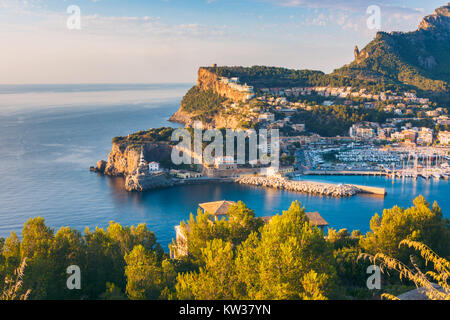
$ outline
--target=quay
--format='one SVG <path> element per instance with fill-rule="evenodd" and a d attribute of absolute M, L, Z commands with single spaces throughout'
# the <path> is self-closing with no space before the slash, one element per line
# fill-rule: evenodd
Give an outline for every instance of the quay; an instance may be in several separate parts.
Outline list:
<path fill-rule="evenodd" d="M 366 193 L 378 195 L 382 195 L 383 196 L 387 194 L 386 189 L 384 188 L 379 187 L 375 187 L 359 185 L 353 185 L 352 183 L 351 187 L 352 186 L 362 191 L 360 192 L 362 193 Z"/>
<path fill-rule="evenodd" d="M 304 172 L 303 170 L 303 175 L 345 175 L 349 176 L 353 175 L 362 176 L 360 175 L 379 176 L 385 176 L 389 174 L 388 172 L 383 171 L 379 171 L 349 170 L 305 170 Z"/>

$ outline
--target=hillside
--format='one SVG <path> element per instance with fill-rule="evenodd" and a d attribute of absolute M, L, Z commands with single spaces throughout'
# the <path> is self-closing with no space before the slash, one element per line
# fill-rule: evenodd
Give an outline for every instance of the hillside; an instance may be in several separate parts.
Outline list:
<path fill-rule="evenodd" d="M 210 128 L 244 128 L 249 126 L 249 112 L 259 106 L 253 102 L 252 97 L 260 95 L 269 88 L 328 87 L 350 87 L 356 91 L 362 89 L 372 94 L 389 91 L 400 93 L 407 91 L 416 91 L 419 95 L 427 97 L 445 107 L 450 104 L 449 86 L 450 82 L 450 4 L 435 10 L 434 14 L 424 17 L 417 30 L 410 32 L 378 32 L 375 38 L 361 50 L 355 47 L 355 60 L 329 74 L 312 70 L 298 70 L 268 66 L 254 66 L 250 67 L 234 66 L 212 66 L 199 68 L 196 85 L 187 92 L 183 99 L 179 110 L 169 120 L 191 126 L 196 120 L 200 120 Z"/>
<path fill-rule="evenodd" d="M 355 47 L 355 59 L 352 63 L 334 71 L 331 76 L 391 82 L 407 85 L 419 90 L 444 93 L 448 93 L 450 80 L 450 4 L 435 10 L 433 14 L 425 17 L 419 25 L 418 29 L 412 32 L 393 32 L 389 33 L 379 32 L 373 41 L 360 51 Z"/>

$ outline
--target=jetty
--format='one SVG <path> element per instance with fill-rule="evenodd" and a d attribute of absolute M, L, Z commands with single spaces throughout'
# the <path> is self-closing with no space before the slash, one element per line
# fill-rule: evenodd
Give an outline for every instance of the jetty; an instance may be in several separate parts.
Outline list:
<path fill-rule="evenodd" d="M 382 195 L 382 196 L 386 195 L 386 188 L 379 187 L 375 187 L 360 185 L 356 185 L 352 184 L 351 186 L 352 186 L 360 190 L 360 193 L 366 193 L 378 195 Z"/>
<path fill-rule="evenodd" d="M 301 173 L 304 175 L 333 175 L 354 176 L 361 176 L 365 175 L 372 176 L 384 176 L 388 175 L 388 173 L 384 171 L 376 171 L 370 170 L 372 171 L 364 170 L 306 170 Z"/>
<path fill-rule="evenodd" d="M 359 193 L 367 193 L 385 196 L 386 192 L 385 188 L 379 188 L 375 187 L 346 184 L 335 184 L 318 182 L 289 180 L 284 178 L 274 177 L 250 176 L 246 176 L 235 179 L 235 183 L 272 188 L 318 195 L 336 197 L 348 197 L 353 196 Z"/>
<path fill-rule="evenodd" d="M 280 189 L 318 195 L 338 197 L 345 197 L 352 196 L 358 193 L 359 191 L 356 187 L 349 185 L 341 185 L 308 181 L 297 181 L 273 177 L 251 176 L 236 178 L 235 183 L 250 185 Z"/>

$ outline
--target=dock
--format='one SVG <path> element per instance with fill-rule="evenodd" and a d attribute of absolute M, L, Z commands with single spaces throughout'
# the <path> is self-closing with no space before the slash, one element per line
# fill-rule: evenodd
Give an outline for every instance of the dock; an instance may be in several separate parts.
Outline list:
<path fill-rule="evenodd" d="M 385 196 L 387 194 L 386 189 L 386 188 L 379 187 L 375 187 L 359 185 L 349 184 L 352 186 L 360 190 L 361 190 L 362 193 L 367 193 L 372 194 Z"/>
<path fill-rule="evenodd" d="M 354 170 L 305 170 L 302 175 L 347 175 L 347 176 L 351 175 L 360 176 L 364 175 L 375 176 L 381 176 L 388 175 L 388 173 L 383 171 L 370 171 L 358 170 L 360 171 Z"/>

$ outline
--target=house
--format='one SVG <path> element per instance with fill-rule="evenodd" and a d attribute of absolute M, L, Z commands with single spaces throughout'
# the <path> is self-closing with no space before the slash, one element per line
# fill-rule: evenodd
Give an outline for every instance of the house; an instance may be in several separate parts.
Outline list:
<path fill-rule="evenodd" d="M 298 124 L 294 124 L 290 126 L 295 130 L 299 132 L 301 132 L 305 131 L 305 125 L 304 123 L 300 123 Z"/>
<path fill-rule="evenodd" d="M 170 253 L 170 257 L 173 259 L 177 259 L 184 256 L 188 255 L 188 235 L 190 231 L 190 228 L 188 224 L 181 224 L 176 226 L 175 225 L 176 238 L 175 243 L 169 245 Z M 229 208 L 236 203 L 232 201 L 221 200 L 223 201 L 216 201 L 212 202 L 200 203 L 199 206 L 205 212 L 209 213 L 213 219 L 210 220 L 211 224 L 217 221 L 219 216 L 226 216 Z"/>
<path fill-rule="evenodd" d="M 429 110 L 431 111 L 427 111 L 425 112 L 427 116 L 432 117 L 434 117 L 439 116 L 439 112 L 436 110 Z"/>
<path fill-rule="evenodd" d="M 214 217 L 216 221 L 217 220 L 219 216 L 226 216 L 228 211 L 230 207 L 236 204 L 235 202 L 231 201 L 222 200 L 220 201 L 208 202 L 204 203 L 200 203 L 199 206 L 203 211 L 208 213 Z"/>
<path fill-rule="evenodd" d="M 237 169 L 237 165 L 235 162 L 234 157 L 230 156 L 223 156 L 221 157 L 216 157 L 214 160 L 214 167 L 219 170 L 226 170 L 230 169 L 232 170 Z"/>
<path fill-rule="evenodd" d="M 160 171 L 160 164 L 157 162 L 153 161 L 149 163 L 148 162 L 149 171 L 151 172 L 155 172 Z"/>
<path fill-rule="evenodd" d="M 365 124 L 355 124 L 349 129 L 349 133 L 350 137 L 355 138 L 370 139 L 374 137 L 375 135 L 375 130 L 371 127 Z"/>
<path fill-rule="evenodd" d="M 438 135 L 438 138 L 441 145 L 448 145 L 450 142 L 450 131 L 440 131 Z"/>
<path fill-rule="evenodd" d="M 175 242 L 169 245 L 170 253 L 170 257 L 173 259 L 177 259 L 188 255 L 188 235 L 190 231 L 189 224 L 182 224 L 175 226 L 176 238 Z M 235 205 L 236 203 L 232 201 L 221 200 L 212 202 L 200 203 L 199 206 L 204 212 L 209 213 L 211 218 L 209 221 L 213 224 L 218 220 L 218 217 L 222 216 L 226 217 L 231 206 Z M 306 212 L 306 217 L 311 224 L 320 228 L 321 230 L 328 225 L 327 221 L 317 212 Z M 272 216 L 262 217 L 262 219 L 267 225 L 272 218 Z"/>
<path fill-rule="evenodd" d="M 261 174 L 267 176 L 273 176 L 277 174 L 278 174 L 279 168 L 274 166 L 269 166 L 271 167 L 261 168 Z"/>
<path fill-rule="evenodd" d="M 294 167 L 292 166 L 284 166 L 280 167 L 278 171 L 280 173 L 278 174 L 284 175 L 288 175 L 294 172 Z"/>
<path fill-rule="evenodd" d="M 274 121 L 275 119 L 275 115 L 272 113 L 263 113 L 265 114 L 260 114 L 258 119 L 260 120 L 267 121 Z"/>
<path fill-rule="evenodd" d="M 417 144 L 424 145 L 431 144 L 433 141 L 433 130 L 429 128 L 424 127 L 423 126 L 419 132 L 418 131 Z"/>
<path fill-rule="evenodd" d="M 407 129 L 402 131 L 403 138 L 404 140 L 408 140 L 413 143 L 417 142 L 416 141 L 416 137 L 417 133 L 416 131 L 411 129 Z"/>
<path fill-rule="evenodd" d="M 197 172 L 193 171 L 183 170 L 170 170 L 170 173 L 178 178 L 183 179 L 188 179 L 199 178 L 203 176 L 202 173 Z"/>

